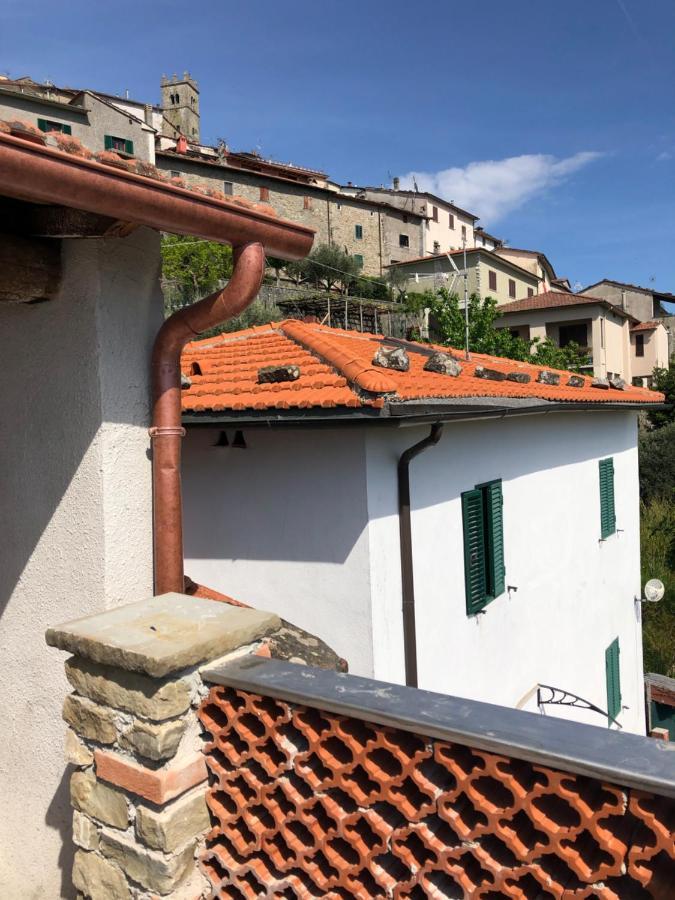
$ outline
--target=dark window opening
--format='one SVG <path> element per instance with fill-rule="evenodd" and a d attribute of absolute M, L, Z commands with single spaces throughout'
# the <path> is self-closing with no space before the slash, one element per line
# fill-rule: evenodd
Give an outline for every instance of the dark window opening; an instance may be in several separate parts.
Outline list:
<path fill-rule="evenodd" d="M 232 195 L 233 193 L 233 183 L 228 181 L 224 181 L 223 184 L 223 193 L 226 195 Z"/>
<path fill-rule="evenodd" d="M 409 247 L 409 236 L 405 234 L 400 234 L 399 237 L 399 246 L 401 247 L 405 247 L 405 248 Z"/>
<path fill-rule="evenodd" d="M 72 135 L 72 129 L 70 125 L 40 118 L 38 118 L 37 123 L 40 130 L 47 133 L 54 131 L 69 135 Z"/>
<path fill-rule="evenodd" d="M 434 205 L 432 208 L 432 217 L 433 221 L 438 222 L 438 208 Z"/>
<path fill-rule="evenodd" d="M 360 240 L 363 238 L 363 228 L 361 224 L 356 224 L 355 227 L 355 239 Z"/>
<path fill-rule="evenodd" d="M 635 341 L 635 349 L 636 357 L 644 357 L 644 335 L 636 334 Z"/>
<path fill-rule="evenodd" d="M 453 230 L 454 230 L 455 226 L 455 219 L 454 215 L 450 213 L 449 216 L 449 228 Z"/>
<path fill-rule="evenodd" d="M 488 279 L 489 285 L 489 290 L 497 290 L 497 273 L 493 271 L 489 271 Z"/>
<path fill-rule="evenodd" d="M 569 325 L 563 325 L 559 326 L 559 345 L 561 349 L 573 342 L 582 347 L 586 347 L 588 343 L 587 334 L 587 324 L 571 324 Z"/>
<path fill-rule="evenodd" d="M 508 286 L 509 297 L 514 298 L 516 297 L 516 283 L 514 279 L 509 279 Z"/>
<path fill-rule="evenodd" d="M 534 296 L 534 289 L 532 288 L 528 288 L 527 291 L 527 296 L 530 297 Z"/>

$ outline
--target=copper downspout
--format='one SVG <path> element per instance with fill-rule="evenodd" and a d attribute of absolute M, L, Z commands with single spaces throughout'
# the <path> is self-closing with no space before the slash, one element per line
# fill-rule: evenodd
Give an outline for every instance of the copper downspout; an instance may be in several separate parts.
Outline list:
<path fill-rule="evenodd" d="M 265 269 L 265 252 L 262 243 L 249 243 L 234 249 L 234 267 L 232 277 L 225 288 L 188 307 L 179 310 L 166 320 L 157 334 L 152 353 L 152 377 L 153 413 L 151 430 L 152 448 L 154 573 L 154 594 L 184 591 L 181 478 L 180 469 L 182 436 L 185 432 L 181 425 L 181 383 L 180 362 L 183 346 L 203 332 L 237 315 L 247 307 L 259 291 Z"/>

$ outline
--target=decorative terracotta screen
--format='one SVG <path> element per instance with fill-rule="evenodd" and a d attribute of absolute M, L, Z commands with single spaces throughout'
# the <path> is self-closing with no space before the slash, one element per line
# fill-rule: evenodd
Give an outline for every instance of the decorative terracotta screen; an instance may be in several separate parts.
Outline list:
<path fill-rule="evenodd" d="M 411 898 L 610 898 L 675 897 L 674 801 L 509 757 L 223 687 L 214 687 L 202 706 L 200 718 L 212 739 L 206 750 L 211 783 L 207 799 L 214 822 L 201 863 L 218 898 Z"/>

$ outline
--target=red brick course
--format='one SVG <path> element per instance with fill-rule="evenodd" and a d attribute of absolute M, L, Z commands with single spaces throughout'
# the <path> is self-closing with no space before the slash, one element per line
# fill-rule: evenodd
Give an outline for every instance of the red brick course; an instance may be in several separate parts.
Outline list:
<path fill-rule="evenodd" d="M 163 804 L 205 780 L 208 775 L 203 755 L 199 754 L 172 760 L 165 768 L 156 770 L 151 769 L 113 752 L 96 750 L 94 756 L 97 777 L 130 792 L 157 804 Z"/>
<path fill-rule="evenodd" d="M 217 898 L 364 898 L 391 897 L 412 900 L 428 897 L 500 898 L 666 898 L 675 897 L 675 803 L 667 799 L 503 756 L 221 687 L 213 687 L 199 714 L 212 739 L 206 750 L 211 782 L 207 798 L 214 822 L 202 863 Z"/>

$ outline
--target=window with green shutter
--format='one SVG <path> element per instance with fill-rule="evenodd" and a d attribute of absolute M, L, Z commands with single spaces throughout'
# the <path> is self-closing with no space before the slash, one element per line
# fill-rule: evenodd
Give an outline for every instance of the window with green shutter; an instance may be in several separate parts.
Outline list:
<path fill-rule="evenodd" d="M 467 615 L 473 615 L 480 611 L 490 602 L 505 591 L 502 481 L 497 480 L 476 487 L 472 490 L 463 493 L 461 497 L 463 518 L 466 602 Z"/>
<path fill-rule="evenodd" d="M 620 652 L 619 641 L 618 636 L 610 645 L 605 652 L 606 685 L 607 695 L 607 706 L 608 714 L 611 719 L 616 719 L 621 710 L 620 669 L 619 660 Z M 607 725 L 612 725 L 610 720 Z"/>
<path fill-rule="evenodd" d="M 104 146 L 106 150 L 110 150 L 132 156 L 134 153 L 134 146 L 132 140 L 122 138 L 111 135 L 104 135 Z"/>
<path fill-rule="evenodd" d="M 614 497 L 614 475 L 613 458 L 608 458 L 599 461 L 599 478 L 600 500 L 601 526 L 601 539 L 605 539 L 616 532 L 615 506 Z"/>
<path fill-rule="evenodd" d="M 363 229 L 362 225 L 356 223 L 355 228 L 355 239 L 359 240 L 363 238 Z"/>
<path fill-rule="evenodd" d="M 69 124 L 38 118 L 37 123 L 39 129 L 46 133 L 54 131 L 60 132 L 64 134 L 71 135 L 73 130 Z"/>

